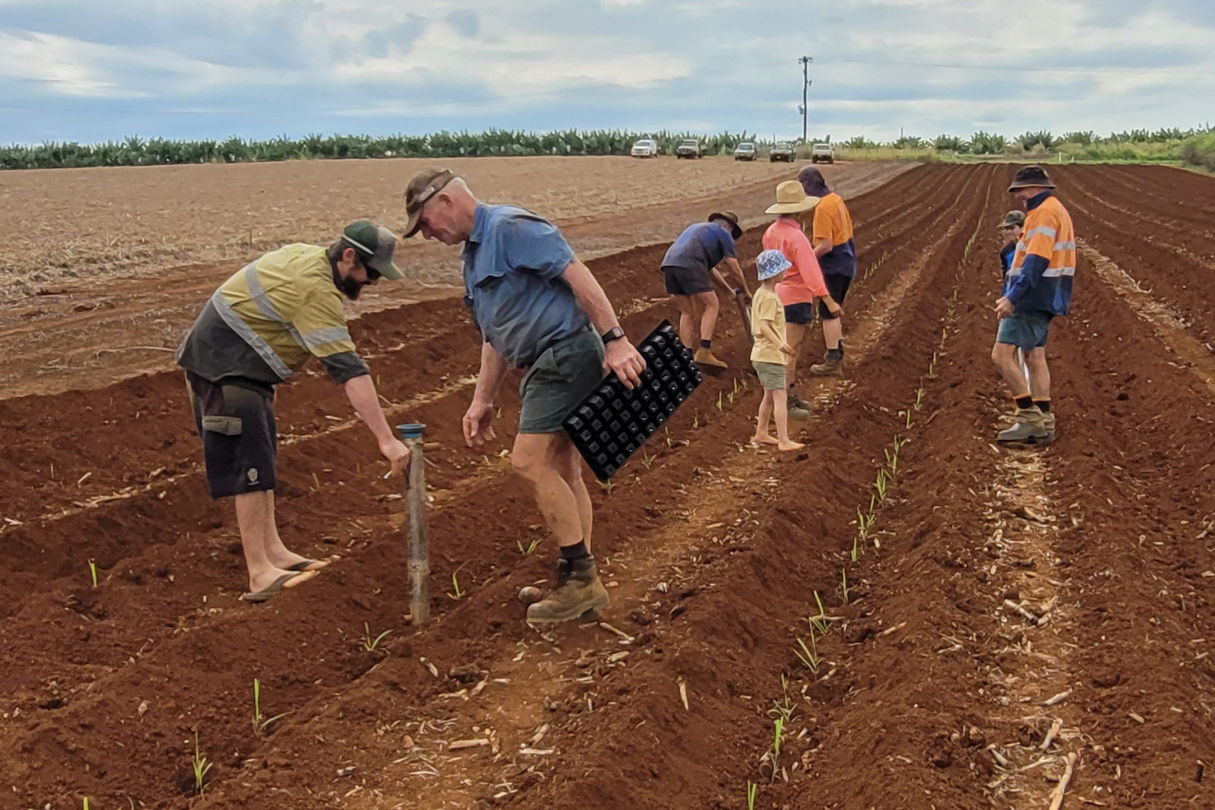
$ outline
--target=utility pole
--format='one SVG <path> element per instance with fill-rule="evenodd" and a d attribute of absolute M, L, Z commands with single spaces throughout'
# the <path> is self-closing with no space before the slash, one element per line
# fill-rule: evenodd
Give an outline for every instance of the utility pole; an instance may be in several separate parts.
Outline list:
<path fill-rule="evenodd" d="M 802 142 L 805 143 L 807 138 L 807 115 L 808 111 L 807 102 L 808 89 L 811 82 L 808 75 L 808 66 L 814 60 L 808 56 L 803 56 L 798 59 L 803 68 L 803 99 L 801 109 L 803 120 L 803 131 Z"/>

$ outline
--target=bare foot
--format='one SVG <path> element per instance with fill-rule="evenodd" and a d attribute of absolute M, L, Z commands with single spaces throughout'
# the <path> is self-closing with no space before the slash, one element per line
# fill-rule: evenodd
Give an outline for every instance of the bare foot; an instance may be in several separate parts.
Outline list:
<path fill-rule="evenodd" d="M 778 440 L 769 434 L 757 434 L 751 438 L 750 443 L 760 445 L 778 445 Z"/>
<path fill-rule="evenodd" d="M 778 450 L 786 452 L 791 451 L 799 450 L 805 447 L 804 443 L 797 442 L 790 440 L 788 442 L 777 442 Z"/>

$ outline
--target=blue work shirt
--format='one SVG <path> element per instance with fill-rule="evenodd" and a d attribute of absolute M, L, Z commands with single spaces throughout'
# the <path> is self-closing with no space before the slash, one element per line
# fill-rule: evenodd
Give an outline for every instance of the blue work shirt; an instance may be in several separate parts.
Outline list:
<path fill-rule="evenodd" d="M 518 367 L 530 366 L 546 348 L 557 341 L 588 328 L 589 318 L 578 303 L 570 287 L 560 276 L 575 258 L 574 253 L 556 227 L 543 218 L 517 207 L 477 203 L 474 224 L 463 251 L 465 300 L 483 337 L 508 364 Z"/>
<path fill-rule="evenodd" d="M 665 254 L 661 267 L 666 267 L 708 271 L 727 257 L 736 257 L 735 243 L 731 233 L 716 222 L 700 222 L 686 228 Z"/>

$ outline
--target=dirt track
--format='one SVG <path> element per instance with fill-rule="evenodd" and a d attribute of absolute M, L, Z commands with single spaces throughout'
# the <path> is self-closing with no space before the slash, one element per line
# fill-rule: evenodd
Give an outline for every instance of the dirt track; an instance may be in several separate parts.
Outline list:
<path fill-rule="evenodd" d="M 1215 503 L 1210 416 L 1215 374 L 1199 321 L 1210 315 L 1215 236 L 1183 217 L 1215 198 L 1212 180 L 1156 169 L 1052 168 L 1083 244 L 1073 315 L 1054 326 L 1051 352 L 1060 437 L 1047 451 L 1014 452 L 991 446 L 1007 405 L 988 360 L 997 283 L 992 227 L 1008 207 L 1009 166 L 922 166 L 852 199 L 863 276 L 847 299 L 848 379 L 816 385 L 806 451 L 792 459 L 745 448 L 759 394 L 749 376 L 733 313 L 717 343 L 734 368 L 707 382 L 607 491 L 598 489 L 595 545 L 614 594 L 606 619 L 629 640 L 598 626 L 563 627 L 544 638 L 524 626 L 517 588 L 547 574 L 552 544 L 521 554 L 540 533 L 535 508 L 501 457 L 470 455 L 457 439 L 478 347 L 457 301 L 437 300 L 365 315 L 354 326 L 396 420 L 428 424 L 435 623 L 420 633 L 401 623 L 407 601 L 398 494 L 378 477 L 373 447 L 336 389 L 316 372 L 280 392 L 280 523 L 298 551 L 343 556 L 308 585 L 257 610 L 237 601 L 243 568 L 232 517 L 206 499 L 175 373 L 156 373 L 99 389 L 0 401 L 0 421 L 9 429 L 0 527 L 0 643 L 6 651 L 0 774 L 17 807 L 65 806 L 85 794 L 99 807 L 242 807 L 745 807 L 747 782 L 759 784 L 757 807 L 1045 807 L 1068 754 L 1079 757 L 1066 796 L 1115 807 L 1211 806 L 1203 766 L 1215 760 L 1211 729 Z M 599 259 L 591 265 L 637 338 L 668 312 L 655 272 L 659 245 Z M 866 511 L 895 435 L 905 439 L 885 503 L 852 562 L 858 510 Z M 813 673 L 793 653 L 821 607 L 832 628 L 816 642 L 823 660 Z M 214 765 L 202 798 L 187 798 L 194 730 Z M 260 678 L 264 714 L 289 713 L 262 736 L 252 730 L 251 680 Z M 393 631 L 374 654 L 362 649 L 364 631 Z M 785 720 L 780 753 L 767 758 L 778 716 Z M 1146 217 L 1162 238 L 1133 240 Z M 89 588 L 87 559 L 100 566 L 100 588 Z M 758 250 L 759 229 L 744 237 L 743 254 Z M 505 401 L 501 424 L 513 425 L 514 400 Z M 485 744 L 451 751 L 454 740 L 486 740 Z"/>

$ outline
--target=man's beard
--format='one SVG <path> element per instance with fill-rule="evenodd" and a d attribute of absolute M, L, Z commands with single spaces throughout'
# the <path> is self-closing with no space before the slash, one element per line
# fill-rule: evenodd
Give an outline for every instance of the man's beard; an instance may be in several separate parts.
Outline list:
<path fill-rule="evenodd" d="M 356 300 L 359 296 L 361 290 L 364 285 L 360 282 L 351 277 L 341 278 L 340 287 L 343 294 L 350 300 Z"/>

